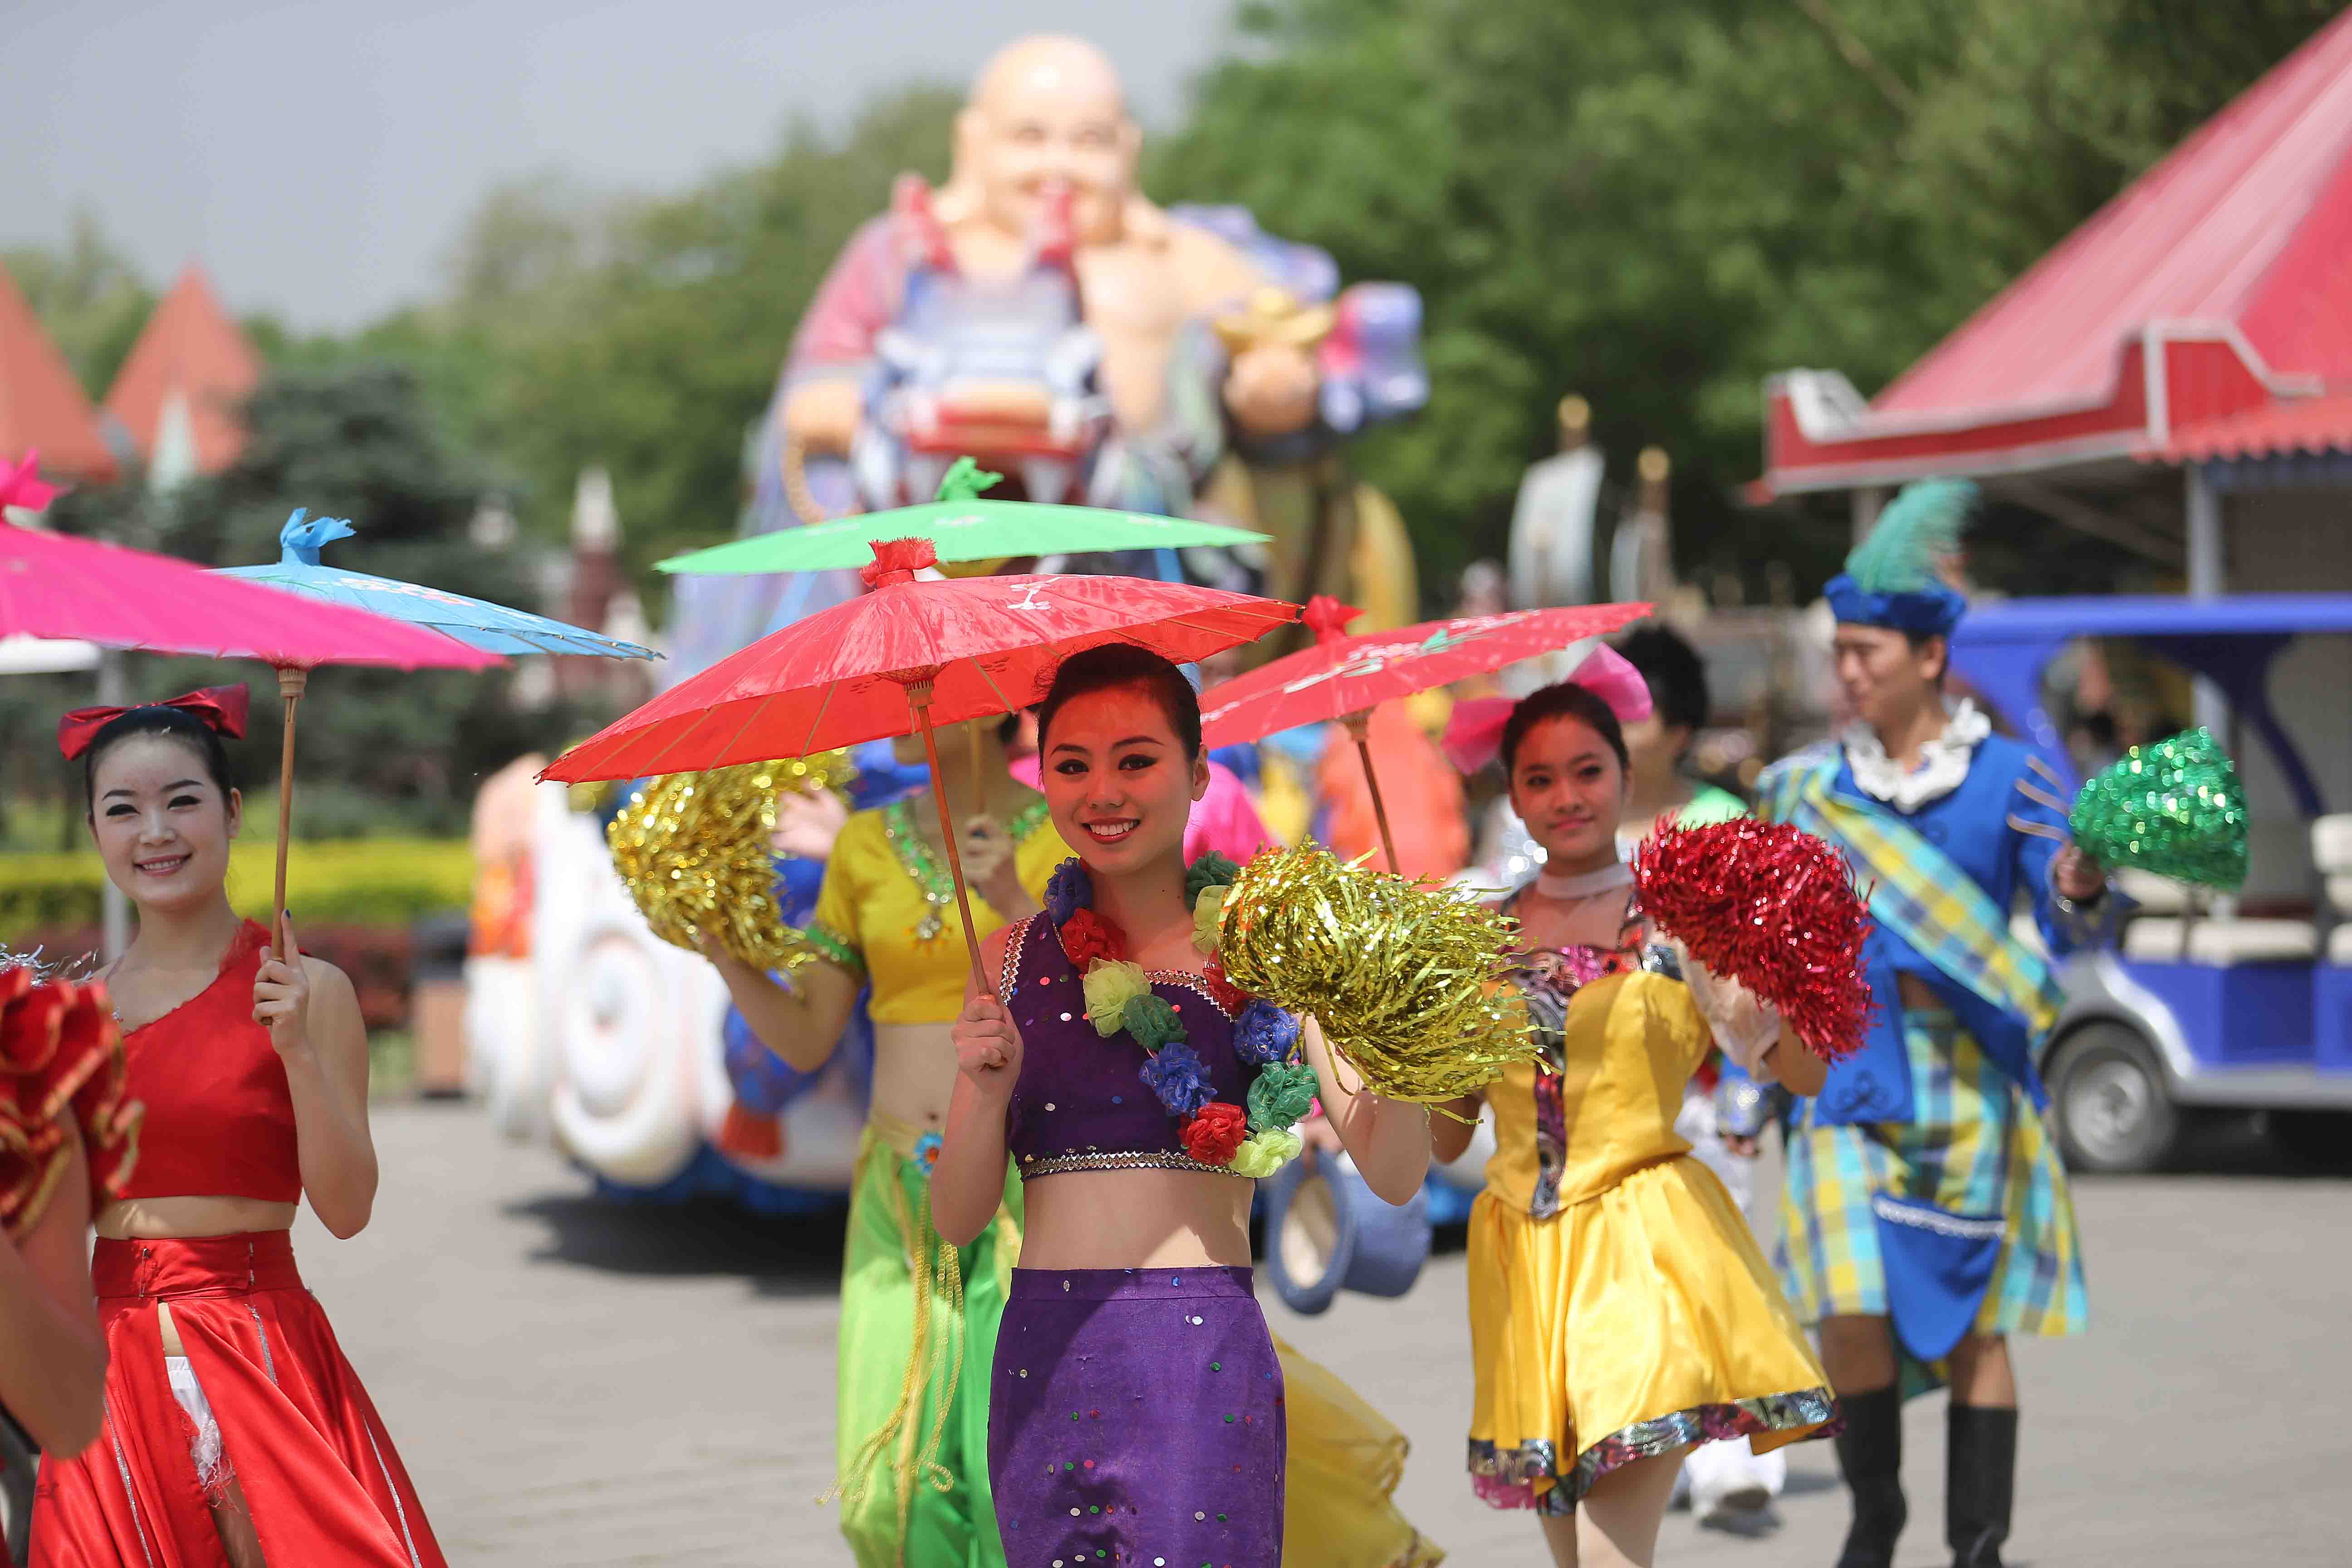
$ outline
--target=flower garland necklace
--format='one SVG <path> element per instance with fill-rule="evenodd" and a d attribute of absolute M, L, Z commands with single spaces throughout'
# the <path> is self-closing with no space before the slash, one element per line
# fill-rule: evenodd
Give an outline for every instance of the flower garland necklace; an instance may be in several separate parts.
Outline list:
<path fill-rule="evenodd" d="M 1232 985 L 1218 962 L 1220 913 L 1240 868 L 1229 858 L 1211 852 L 1194 862 L 1187 870 L 1186 892 L 1195 921 L 1193 945 L 1210 960 L 1200 978 L 1217 1004 L 1234 1016 L 1234 1047 L 1241 1061 L 1257 1069 L 1242 1106 L 1215 1100 L 1206 1068 L 1192 1047 L 1175 1007 L 1152 991 L 1150 973 L 1129 958 L 1126 934 L 1094 911 L 1091 880 L 1078 858 L 1066 859 L 1049 880 L 1044 905 L 1068 960 L 1079 971 L 1087 1018 L 1104 1039 L 1124 1033 L 1141 1046 L 1147 1057 L 1139 1075 L 1178 1123 L 1181 1148 L 1195 1162 L 1250 1177 L 1268 1177 L 1300 1152 L 1303 1142 L 1295 1126 L 1312 1110 L 1318 1091 L 1314 1069 L 1303 1058 L 1298 1018 Z"/>

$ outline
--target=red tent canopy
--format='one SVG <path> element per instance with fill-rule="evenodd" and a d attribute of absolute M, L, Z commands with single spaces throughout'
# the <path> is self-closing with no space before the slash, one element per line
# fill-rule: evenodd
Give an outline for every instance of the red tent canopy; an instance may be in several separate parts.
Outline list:
<path fill-rule="evenodd" d="M 72 372 L 5 268 L 0 265 L 0 457 L 14 462 L 28 449 L 38 449 L 42 472 L 53 478 L 100 482 L 112 477 L 115 467 L 90 405 Z"/>
<path fill-rule="evenodd" d="M 151 316 L 108 394 L 104 407 L 131 435 L 143 461 L 154 463 L 167 415 L 187 421 L 182 437 L 193 448 L 181 454 L 199 474 L 217 473 L 234 460 L 246 437 L 237 410 L 260 381 L 260 363 L 245 337 L 222 307 L 200 268 L 191 263 Z"/>
<path fill-rule="evenodd" d="M 2352 12 L 2328 24 L 1866 404 L 1841 374 L 1804 369 L 1779 374 L 1767 384 L 1767 471 L 1758 488 L 1770 494 L 1895 484 L 1927 475 L 2032 472 L 2118 458 L 2163 462 L 2352 447 Z"/>

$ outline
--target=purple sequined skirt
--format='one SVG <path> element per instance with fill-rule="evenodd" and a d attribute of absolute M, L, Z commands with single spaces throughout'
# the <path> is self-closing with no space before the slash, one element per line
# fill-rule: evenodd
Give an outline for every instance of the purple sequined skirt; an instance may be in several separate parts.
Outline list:
<path fill-rule="evenodd" d="M 997 1340 L 991 1403 L 988 1461 L 1003 1541 L 1011 1568 L 1079 1568 L 1082 1563 L 1151 1568 L 1277 1568 L 1281 1558 L 1286 1434 L 1282 1374 L 1245 1267 L 1151 1269 L 1016 1269 Z"/>

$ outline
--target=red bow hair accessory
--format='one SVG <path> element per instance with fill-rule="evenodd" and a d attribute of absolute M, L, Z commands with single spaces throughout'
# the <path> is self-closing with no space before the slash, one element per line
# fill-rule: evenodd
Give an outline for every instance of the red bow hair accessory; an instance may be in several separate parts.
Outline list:
<path fill-rule="evenodd" d="M 195 689 L 163 702 L 129 707 L 96 706 L 68 711 L 58 721 L 58 743 L 64 757 L 69 761 L 79 758 L 105 726 L 116 719 L 143 708 L 170 708 L 191 713 L 216 732 L 234 739 L 245 736 L 249 708 L 249 694 L 246 684 L 239 684 Z"/>

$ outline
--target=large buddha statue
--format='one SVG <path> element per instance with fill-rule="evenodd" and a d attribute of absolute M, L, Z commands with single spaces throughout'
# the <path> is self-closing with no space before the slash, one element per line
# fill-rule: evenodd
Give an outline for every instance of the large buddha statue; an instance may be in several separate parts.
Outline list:
<path fill-rule="evenodd" d="M 877 374 L 889 380 L 895 354 L 913 359 L 980 318 L 968 335 L 987 344 L 926 389 L 977 424 L 1046 426 L 1074 361 L 1119 438 L 1167 453 L 1214 438 L 1200 409 L 1172 406 L 1171 364 L 1188 325 L 1241 300 L 1265 280 L 1247 256 L 1206 228 L 1169 221 L 1134 185 L 1141 133 L 1128 114 L 1116 68 L 1092 46 L 1069 37 L 1033 37 L 1009 45 L 982 68 L 956 122 L 951 176 L 940 190 L 908 197 L 858 230 L 826 277 L 797 332 L 782 385 L 781 433 L 803 458 L 854 456 L 863 427 L 888 415 L 875 395 Z M 1054 474 L 1016 439 L 1013 450 L 972 453 L 1020 481 L 1031 499 L 1139 504 L 1152 499 L 1130 482 L 1124 496 L 1067 494 L 1074 474 Z M 1067 281 L 1066 321 L 1037 306 L 1037 275 L 1057 272 Z M 1020 365 L 1007 319 L 1024 319 L 1039 347 L 1034 365 Z M 918 449 L 910 489 L 920 489 L 937 455 Z M 1051 358 L 1067 326 L 1083 326 L 1089 340 Z M 935 310 L 932 300 L 942 281 L 960 298 L 956 309 Z"/>
<path fill-rule="evenodd" d="M 888 208 L 853 234 L 810 303 L 750 453 L 749 532 L 928 499 L 953 458 L 969 454 L 1006 479 L 991 496 L 1192 515 L 1213 473 L 1222 511 L 1277 535 L 1276 545 L 1249 567 L 1252 585 L 1283 595 L 1309 545 L 1302 464 L 1326 478 L 1314 490 L 1355 507 L 1352 484 L 1329 478 L 1337 444 L 1363 423 L 1417 407 L 1424 395 L 1417 357 L 1418 299 L 1391 284 L 1366 309 L 1339 293 L 1328 257 L 1264 236 L 1239 208 L 1159 208 L 1136 186 L 1140 140 L 1114 66 L 1089 43 L 1043 35 L 1010 43 L 982 68 L 955 122 L 950 178 L 936 190 L 903 176 Z M 720 649 L 856 590 L 853 574 L 787 581 L 680 582 L 681 605 Z M 1180 563 L 1159 558 L 1074 557 L 1072 568 L 1169 574 Z M 1262 344 L 1247 323 L 1286 311 L 1314 321 L 1327 323 L 1304 339 L 1284 328 Z M 1282 500 L 1255 518 L 1251 476 L 1283 469 Z M 1402 525 L 1387 516 L 1388 546 L 1361 552 L 1392 568 L 1402 548 Z M 1344 558 L 1356 552 L 1352 518 L 1323 544 Z"/>

